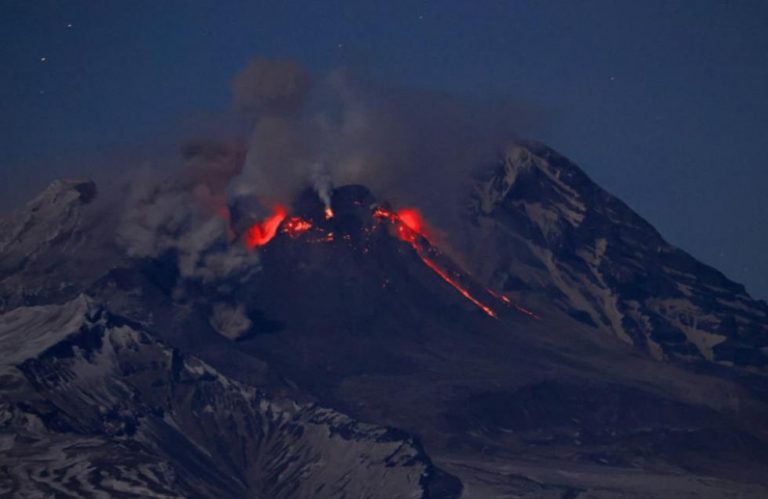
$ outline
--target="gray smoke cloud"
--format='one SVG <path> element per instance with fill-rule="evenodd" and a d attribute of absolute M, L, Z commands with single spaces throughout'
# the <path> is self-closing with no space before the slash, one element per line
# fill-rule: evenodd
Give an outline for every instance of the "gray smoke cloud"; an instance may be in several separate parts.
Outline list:
<path fill-rule="evenodd" d="M 285 114 L 297 111 L 301 106 L 311 87 L 311 80 L 309 74 L 298 62 L 287 59 L 267 59 L 263 57 L 256 57 L 241 71 L 233 77 L 232 86 L 235 107 L 239 110 L 246 113 L 264 113 Z"/>
<path fill-rule="evenodd" d="M 433 224 L 432 236 L 448 241 L 439 229 L 459 219 L 464 181 L 474 168 L 494 161 L 515 132 L 515 123 L 521 119 L 517 109 L 493 103 L 470 102 L 431 92 L 406 90 L 357 77 L 347 70 L 335 70 L 313 82 L 308 71 L 295 61 L 255 58 L 232 78 L 233 108 L 248 129 L 243 140 L 227 141 L 208 139 L 189 140 L 180 147 L 184 167 L 162 180 L 134 181 L 117 230 L 118 241 L 130 257 L 155 258 L 173 251 L 182 277 L 213 285 L 221 294 L 208 319 L 212 328 L 227 338 L 236 339 L 248 333 L 252 326 L 247 304 L 239 303 L 231 290 L 260 270 L 259 253 L 245 248 L 238 236 L 277 203 L 289 206 L 298 193 L 311 185 L 328 208 L 334 185 L 364 184 L 377 196 L 398 206 L 418 207 Z M 174 289 L 174 296 L 185 296 L 184 280 Z"/>
<path fill-rule="evenodd" d="M 324 201 L 328 203 L 331 186 L 355 183 L 367 185 L 378 196 L 399 204 L 413 205 L 423 210 L 430 220 L 449 223 L 458 206 L 462 185 L 476 167 L 493 162 L 504 147 L 516 134 L 516 121 L 525 119 L 512 106 L 462 100 L 431 92 L 421 92 L 385 85 L 355 76 L 348 70 L 336 70 L 317 80 L 310 87 L 309 78 L 297 63 L 270 63 L 258 57 L 234 78 L 236 106 L 241 109 L 248 109 L 253 123 L 243 170 L 233 181 L 231 192 L 238 197 L 256 197 L 264 207 L 277 202 L 288 204 L 300 190 L 312 185 Z"/>
<path fill-rule="evenodd" d="M 214 305 L 209 321 L 212 327 L 220 334 L 230 339 L 237 339 L 241 337 L 251 329 L 252 322 L 247 315 L 243 305 L 232 305 L 220 302 Z"/>
<path fill-rule="evenodd" d="M 258 254 L 247 251 L 241 244 L 233 244 L 234 235 L 230 226 L 226 189 L 231 179 L 241 172 L 244 150 L 238 143 L 220 142 L 208 140 L 194 140 L 183 144 L 181 153 L 185 160 L 185 168 L 162 181 L 152 178 L 134 182 L 125 205 L 117 231 L 117 239 L 130 257 L 157 257 L 168 251 L 176 251 L 180 276 L 211 282 L 237 275 L 244 277 L 258 270 Z"/>
<path fill-rule="evenodd" d="M 322 163 L 313 163 L 311 170 L 311 181 L 313 186 L 326 208 L 331 208 L 331 194 L 333 187 L 331 174 L 327 166 Z"/>
<path fill-rule="evenodd" d="M 461 185 L 475 167 L 495 160 L 497 153 L 514 134 L 515 109 L 494 103 L 470 102 L 431 92 L 407 90 L 361 78 L 346 70 L 335 70 L 313 81 L 308 71 L 295 61 L 256 57 L 232 78 L 233 108 L 247 124 L 246 138 L 236 141 L 197 139 L 182 144 L 183 169 L 164 180 L 136 183 L 125 208 L 117 235 L 129 256 L 156 257 L 171 249 L 177 253 L 180 275 L 209 282 L 237 274 L 246 275 L 258 267 L 258 254 L 246 250 L 236 239 L 238 234 L 277 203 L 289 205 L 298 192 L 311 185 L 328 206 L 333 185 L 366 184 L 379 198 L 421 209 L 432 223 L 450 223 L 459 204 Z M 236 204 L 238 220 L 233 220 L 229 209 Z"/>

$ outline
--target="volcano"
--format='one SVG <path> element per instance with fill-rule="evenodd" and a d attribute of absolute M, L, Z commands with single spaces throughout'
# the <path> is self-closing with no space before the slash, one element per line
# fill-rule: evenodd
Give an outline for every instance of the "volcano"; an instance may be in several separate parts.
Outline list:
<path fill-rule="evenodd" d="M 238 262 L 258 257 L 247 270 L 210 280 L 184 274 L 183 251 L 173 247 L 151 256 L 126 255 L 113 241 L 114 213 L 99 206 L 91 182 L 57 182 L 3 223 L 0 259 L 0 333 L 2 356 L 0 491 L 11 494 L 121 494 L 149 497 L 764 497 L 768 492 L 768 385 L 767 381 L 768 307 L 721 274 L 666 242 L 651 225 L 593 182 L 574 164 L 541 143 L 519 142 L 468 184 L 462 217 L 450 238 L 436 238 L 415 207 L 394 207 L 361 185 L 340 186 L 330 193 L 330 207 L 310 188 L 263 219 L 247 223 L 236 237 L 212 241 L 196 258 L 224 248 L 242 248 Z"/>

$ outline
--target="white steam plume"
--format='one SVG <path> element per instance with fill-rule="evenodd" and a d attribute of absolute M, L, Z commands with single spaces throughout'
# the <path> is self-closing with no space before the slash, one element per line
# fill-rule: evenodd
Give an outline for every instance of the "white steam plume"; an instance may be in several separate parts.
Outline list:
<path fill-rule="evenodd" d="M 325 206 L 326 210 L 331 210 L 331 192 L 333 188 L 332 179 L 330 171 L 325 164 L 319 162 L 312 164 L 310 177 L 313 186 Z"/>

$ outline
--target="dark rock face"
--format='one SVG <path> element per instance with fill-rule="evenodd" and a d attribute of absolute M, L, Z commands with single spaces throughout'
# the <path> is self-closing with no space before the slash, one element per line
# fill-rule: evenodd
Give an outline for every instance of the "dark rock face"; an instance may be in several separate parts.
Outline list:
<path fill-rule="evenodd" d="M 555 298 L 560 307 L 582 322 L 605 328 L 658 358 L 703 359 L 723 364 L 762 369 L 768 364 L 768 305 L 750 297 L 743 287 L 666 242 L 653 227 L 619 200 L 596 185 L 574 163 L 543 145 L 528 143 L 511 147 L 502 164 L 476 183 L 471 205 L 471 216 L 484 258 L 476 258 L 486 279 L 511 292 L 518 291 L 523 283 L 527 289 L 541 292 L 546 298 Z"/>

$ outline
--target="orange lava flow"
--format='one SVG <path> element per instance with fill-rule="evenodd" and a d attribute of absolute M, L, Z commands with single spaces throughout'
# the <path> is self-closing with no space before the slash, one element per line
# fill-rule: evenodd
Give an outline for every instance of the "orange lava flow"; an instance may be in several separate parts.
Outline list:
<path fill-rule="evenodd" d="M 510 299 L 504 295 L 501 294 L 496 292 L 489 288 L 487 288 L 486 291 L 493 296 L 506 304 L 511 305 L 512 303 Z"/>
<path fill-rule="evenodd" d="M 489 307 L 485 305 L 475 298 L 464 288 L 456 281 L 454 280 L 434 262 L 419 251 L 417 252 L 424 263 L 445 281 L 453 287 L 461 294 L 488 315 L 493 318 L 498 318 L 496 313 Z"/>
<path fill-rule="evenodd" d="M 299 217 L 292 217 L 287 219 L 283 225 L 282 232 L 287 233 L 290 237 L 295 238 L 306 232 L 312 228 L 312 224 L 306 220 Z"/>
<path fill-rule="evenodd" d="M 257 247 L 263 246 L 273 239 L 280 225 L 287 216 L 287 211 L 282 205 L 275 205 L 273 208 L 273 213 L 262 221 L 254 223 L 244 234 L 243 239 L 244 243 L 248 249 L 253 249 Z"/>
<path fill-rule="evenodd" d="M 486 291 L 493 296 L 504 303 L 515 308 L 519 312 L 536 320 L 540 320 L 540 317 L 533 312 L 523 307 L 513 303 L 507 296 L 501 294 L 496 292 L 489 288 L 486 288 Z"/>
<path fill-rule="evenodd" d="M 490 317 L 497 319 L 497 314 L 490 308 L 477 299 L 456 280 L 449 275 L 446 271 L 439 267 L 435 261 L 431 259 L 417 242 L 419 236 L 426 238 L 423 226 L 423 220 L 419 212 L 414 209 L 404 209 L 395 213 L 378 206 L 374 211 L 373 216 L 377 218 L 385 219 L 396 226 L 397 234 L 400 239 L 409 243 L 423 262 L 428 267 L 463 296 Z"/>
<path fill-rule="evenodd" d="M 381 207 L 376 207 L 373 212 L 373 218 L 385 219 L 391 223 L 397 223 L 397 216 L 392 212 Z"/>
<path fill-rule="evenodd" d="M 330 206 L 326 206 L 324 210 L 325 219 L 328 220 L 334 217 L 334 213 L 331 207 Z"/>

